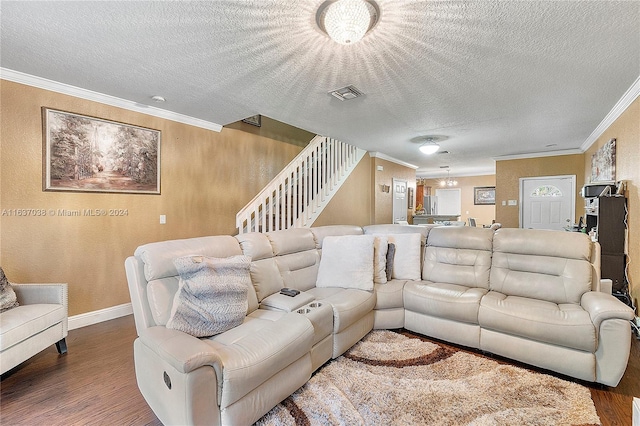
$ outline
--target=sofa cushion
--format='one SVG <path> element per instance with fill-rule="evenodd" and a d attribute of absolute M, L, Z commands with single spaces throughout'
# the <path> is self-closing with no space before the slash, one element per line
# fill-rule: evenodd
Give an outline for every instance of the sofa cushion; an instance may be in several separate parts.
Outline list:
<path fill-rule="evenodd" d="M 375 236 L 374 241 L 374 275 L 373 279 L 374 283 L 379 284 L 383 284 L 387 282 L 387 274 L 386 270 L 388 247 L 388 238 L 384 236 Z"/>
<path fill-rule="evenodd" d="M 374 249 L 375 236 L 363 235 L 348 235 L 346 236 L 329 236 L 324 238 L 323 246 L 316 286 L 321 287 L 331 287 L 354 288 L 369 291 L 373 291 Z"/>
<path fill-rule="evenodd" d="M 446 283 L 436 283 L 428 281 L 410 281 L 405 284 L 404 291 L 404 306 L 406 310 L 441 318 L 473 324 L 478 324 L 478 312 L 481 298 L 487 293 L 486 289 Z"/>
<path fill-rule="evenodd" d="M 576 304 L 557 304 L 552 302 L 516 296 L 510 296 L 492 291 L 482 298 L 478 316 L 480 326 L 484 329 L 488 329 L 542 342 L 594 353 L 598 344 L 596 330 L 590 318 L 589 313 Z"/>
<path fill-rule="evenodd" d="M 386 260 L 385 271 L 387 281 L 389 281 L 393 279 L 393 267 L 395 256 L 395 244 L 393 243 L 388 243 Z"/>
<path fill-rule="evenodd" d="M 328 225 L 326 226 L 322 226 L 310 228 L 310 229 L 314 236 L 316 243 L 316 249 L 322 249 L 323 239 L 328 236 L 355 235 L 363 235 L 363 230 L 360 226 L 346 225 Z"/>
<path fill-rule="evenodd" d="M 136 249 L 134 254 L 144 262 L 144 269 L 145 277 L 147 281 L 179 275 L 173 262 L 175 258 L 192 255 L 198 255 L 223 258 L 225 257 L 242 254 L 239 243 L 234 237 L 226 235 L 212 236 L 165 241 L 150 243 L 140 246 Z"/>
<path fill-rule="evenodd" d="M 278 256 L 310 250 L 316 249 L 316 242 L 313 234 L 309 228 L 292 228 L 287 230 L 269 232 L 265 234 L 269 240 L 272 247 L 273 254 Z"/>
<path fill-rule="evenodd" d="M 314 295 L 317 301 L 331 304 L 334 316 L 334 334 L 339 333 L 365 316 L 374 309 L 376 302 L 376 293 L 355 289 L 335 288 L 317 288 L 309 291 L 310 294 Z"/>
<path fill-rule="evenodd" d="M 548 301 L 559 304 L 566 303 L 579 303 L 583 294 L 592 289 L 592 267 L 590 263 L 591 249 L 591 242 L 586 234 L 558 231 L 503 228 L 495 232 L 492 263 L 490 278 L 490 289 L 504 294 Z"/>
<path fill-rule="evenodd" d="M 395 244 L 395 251 L 392 274 L 392 279 L 411 280 L 420 280 L 421 276 L 420 272 L 421 262 L 421 234 L 417 233 L 407 233 L 405 234 L 392 234 L 388 235 L 388 242 Z"/>
<path fill-rule="evenodd" d="M 19 306 L 15 292 L 12 287 L 5 275 L 5 274 L 1 266 L 0 269 L 0 313 Z"/>
<path fill-rule="evenodd" d="M 315 287 L 317 278 L 320 256 L 316 249 L 313 249 L 300 252 L 280 255 L 275 258 L 276 264 L 284 282 L 284 287 L 293 288 L 297 289 L 301 291 L 305 291 Z"/>
<path fill-rule="evenodd" d="M 407 280 L 391 280 L 384 284 L 375 284 L 376 301 L 375 310 L 402 308 L 404 307 L 403 300 L 403 291 L 406 281 Z"/>
<path fill-rule="evenodd" d="M 443 227 L 432 229 L 429 235 L 425 252 L 422 273 L 422 279 L 426 281 L 455 284 L 467 287 L 477 287 L 489 289 L 489 282 L 493 231 L 488 229 L 467 227 Z"/>
<path fill-rule="evenodd" d="M 171 313 L 166 328 L 176 329 L 197 337 L 212 336 L 220 333 L 242 324 L 248 308 L 247 292 L 251 284 L 250 271 L 250 257 L 242 255 L 225 258 L 210 258 L 202 256 L 187 256 L 175 259 L 174 263 L 180 275 L 180 287 L 175 296 Z"/>
<path fill-rule="evenodd" d="M 45 330 L 55 324 L 59 323 L 65 319 L 67 314 L 65 307 L 61 304 L 25 304 L 3 312 L 1 316 L 0 339 L 0 351 L 3 351 Z"/>
<path fill-rule="evenodd" d="M 221 409 L 226 408 L 256 388 L 274 375 L 310 352 L 315 331 L 310 321 L 302 315 L 295 313 L 282 314 L 274 311 L 265 314 L 277 319 L 273 321 L 266 319 L 259 310 L 246 317 L 243 324 L 219 335 L 202 340 L 216 350 L 220 357 L 222 365 L 221 379 L 222 385 L 219 400 Z M 309 376 L 312 370 L 309 362 Z"/>

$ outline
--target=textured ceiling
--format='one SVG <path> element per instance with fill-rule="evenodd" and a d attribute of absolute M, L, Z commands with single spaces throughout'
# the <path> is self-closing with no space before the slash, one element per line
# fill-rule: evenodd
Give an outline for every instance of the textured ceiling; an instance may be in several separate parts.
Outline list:
<path fill-rule="evenodd" d="M 317 27 L 314 14 L 323 0 L 294 1 L 286 0 L 179 2 L 124 1 L 38 2 L 1 1 L 1 67 L 156 107 L 149 97 L 162 94 L 167 100 L 161 108 L 224 125 L 258 113 L 306 130 L 331 137 L 419 166 L 418 176 L 442 176 L 441 165 L 451 165 L 451 176 L 494 173 L 494 157 L 547 151 L 576 152 L 640 74 L 640 1 L 496 1 L 378 0 L 382 18 L 373 30 L 359 43 L 345 47 L 330 40 Z M 427 157 L 419 152 L 417 140 L 426 135 L 447 136 L 440 149 L 450 152 Z M 330 90 L 353 84 L 366 95 L 344 103 L 327 94 Z"/>

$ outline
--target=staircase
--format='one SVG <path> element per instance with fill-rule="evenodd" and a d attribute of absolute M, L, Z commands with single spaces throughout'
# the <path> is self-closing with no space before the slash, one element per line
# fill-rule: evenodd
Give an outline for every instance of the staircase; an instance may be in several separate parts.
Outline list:
<path fill-rule="evenodd" d="M 331 138 L 316 136 L 277 176 L 236 215 L 236 224 L 239 233 L 276 231 L 296 227 L 310 227 L 364 155 L 366 151 Z"/>

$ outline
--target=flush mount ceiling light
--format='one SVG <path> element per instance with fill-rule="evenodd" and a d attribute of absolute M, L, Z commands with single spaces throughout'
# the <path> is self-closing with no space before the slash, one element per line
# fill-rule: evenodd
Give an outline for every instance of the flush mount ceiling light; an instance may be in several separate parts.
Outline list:
<path fill-rule="evenodd" d="M 377 5 L 374 1 L 366 0 L 338 0 L 336 1 L 326 1 L 320 6 L 316 15 L 316 20 L 319 28 L 328 34 L 330 38 L 338 43 L 346 45 L 355 43 L 364 37 L 365 34 L 374 27 L 378 20 L 380 13 Z"/>
<path fill-rule="evenodd" d="M 421 152 L 427 155 L 431 155 L 435 153 L 439 150 L 440 146 L 437 142 L 442 141 L 448 139 L 448 136 L 438 135 L 431 135 L 419 137 L 412 139 L 412 142 L 421 143 L 423 144 L 418 148 Z"/>
<path fill-rule="evenodd" d="M 435 153 L 439 150 L 440 146 L 440 145 L 434 142 L 428 142 L 418 148 L 423 153 L 427 155 L 431 155 Z"/>

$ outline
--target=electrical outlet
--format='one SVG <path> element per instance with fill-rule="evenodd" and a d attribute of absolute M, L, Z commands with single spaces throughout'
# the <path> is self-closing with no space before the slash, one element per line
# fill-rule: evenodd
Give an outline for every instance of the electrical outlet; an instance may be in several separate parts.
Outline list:
<path fill-rule="evenodd" d="M 166 215 L 160 215 L 160 221 L 159 219 L 160 224 L 166 224 Z"/>

